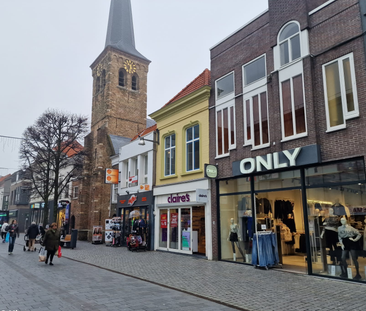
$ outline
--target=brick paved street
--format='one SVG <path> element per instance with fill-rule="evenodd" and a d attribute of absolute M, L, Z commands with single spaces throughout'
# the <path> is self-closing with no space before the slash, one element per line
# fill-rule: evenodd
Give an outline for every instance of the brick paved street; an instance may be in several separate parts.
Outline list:
<path fill-rule="evenodd" d="M 223 310 L 228 311 L 233 309 L 216 303 L 174 290 L 169 289 L 130 277 L 119 274 L 64 258 L 54 258 L 54 267 L 38 262 L 38 252 L 23 252 L 22 245 L 16 243 L 13 255 L 8 255 L 7 250 L 8 244 L 0 243 L 0 269 L 1 273 L 0 310 L 36 311 L 65 311 L 83 310 L 87 311 L 112 310 L 118 310 L 127 311 L 131 310 L 142 311 L 174 310 L 183 311 L 194 310 L 217 311 Z M 16 241 L 22 243 L 22 237 Z"/>
<path fill-rule="evenodd" d="M 255 269 L 250 266 L 221 262 L 209 261 L 193 257 L 162 252 L 130 252 L 125 248 L 114 248 L 78 241 L 75 250 L 63 249 L 63 258 L 56 261 L 55 269 L 49 272 L 51 267 L 45 267 L 41 264 L 32 262 L 36 270 L 36 284 L 41 287 L 42 273 L 47 272 L 49 277 L 55 277 L 55 286 L 62 288 L 61 294 L 55 298 L 57 304 L 61 305 L 68 293 L 81 300 L 97 303 L 94 307 L 106 304 L 109 297 L 114 297 L 117 306 L 120 300 L 121 310 L 129 310 L 125 304 L 127 300 L 120 297 L 128 297 L 134 292 L 129 285 L 124 289 L 123 284 L 132 282 L 132 288 L 143 287 L 140 293 L 144 297 L 143 302 L 149 301 L 148 306 L 152 308 L 154 303 L 164 301 L 173 294 L 166 293 L 167 288 L 153 287 L 156 293 L 151 293 L 151 283 L 160 284 L 182 292 L 173 292 L 175 297 L 180 297 L 178 301 L 190 301 L 196 297 L 192 296 L 188 298 L 183 292 L 191 293 L 241 309 L 260 311 L 281 310 L 343 310 L 364 310 L 366 303 L 366 285 L 311 276 L 294 274 L 272 270 L 267 271 Z M 30 291 L 24 289 L 24 283 L 30 284 L 29 270 L 23 256 L 36 254 L 23 253 L 20 248 L 23 241 L 19 238 L 16 253 L 10 260 L 0 244 L 1 259 L 0 264 L 8 264 L 16 270 L 23 269 L 17 273 L 18 277 L 24 273 L 25 283 L 17 281 L 16 289 L 21 288 L 20 296 L 24 298 L 24 293 Z M 227 310 L 224 305 L 215 304 L 211 307 L 207 305 L 210 301 L 200 299 L 191 303 L 204 305 L 210 310 Z M 71 272 L 66 275 L 83 275 L 79 281 L 69 281 L 60 274 L 67 270 Z M 183 304 L 187 309 L 172 308 L 176 310 L 206 310 L 200 305 Z M 110 295 L 103 290 L 108 281 L 110 277 L 110 289 L 115 288 Z M 82 310 L 80 306 L 71 305 L 69 310 Z M 50 288 L 49 280 L 41 291 Z M 121 274 L 133 276 L 135 279 L 126 278 Z M 121 273 L 115 275 L 105 269 Z M 139 304 L 138 308 L 144 310 L 144 304 Z M 169 302 L 170 308 L 174 300 L 178 300 L 174 298 Z M 161 310 L 154 304 L 155 309 L 148 310 Z M 69 304 L 74 299 L 67 299 Z M 90 265 L 86 265 L 79 262 L 84 262 Z M 137 279 L 150 281 L 144 282 Z M 97 288 L 92 284 L 98 284 Z"/>

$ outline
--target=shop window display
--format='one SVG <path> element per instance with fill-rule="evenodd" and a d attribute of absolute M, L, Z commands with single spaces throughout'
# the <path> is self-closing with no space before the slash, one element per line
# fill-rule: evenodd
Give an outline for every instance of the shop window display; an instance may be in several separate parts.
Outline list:
<path fill-rule="evenodd" d="M 220 205 L 221 209 L 220 213 L 221 237 L 221 258 L 224 260 L 245 262 L 246 263 L 251 263 L 253 236 L 253 220 L 251 206 L 251 199 L 250 194 L 245 194 L 241 195 L 220 196 Z"/>
<path fill-rule="evenodd" d="M 366 218 L 366 189 L 364 183 L 359 183 L 352 185 L 347 185 L 307 189 L 309 228 L 314 237 L 310 242 L 312 256 L 312 265 L 313 273 L 364 281 L 366 280 L 366 240 L 365 236 Z"/>

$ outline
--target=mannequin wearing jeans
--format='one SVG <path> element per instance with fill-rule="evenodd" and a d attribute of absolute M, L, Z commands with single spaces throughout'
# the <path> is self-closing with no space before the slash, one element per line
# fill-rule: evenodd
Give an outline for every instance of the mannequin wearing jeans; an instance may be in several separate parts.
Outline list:
<path fill-rule="evenodd" d="M 233 253 L 233 261 L 236 261 L 236 252 L 235 245 L 239 250 L 242 256 L 243 256 L 243 260 L 245 260 L 245 257 L 240 247 L 239 242 L 240 240 L 241 242 L 241 237 L 239 232 L 238 225 L 234 223 L 234 219 L 232 218 L 231 217 L 230 231 L 227 240 L 231 242 Z"/>
<path fill-rule="evenodd" d="M 357 254 L 358 246 L 356 242 L 362 237 L 358 230 L 347 224 L 347 220 L 343 217 L 341 220 L 342 227 L 341 225 L 338 229 L 338 234 L 340 244 L 341 242 L 342 251 L 341 266 L 342 272 L 341 277 L 347 277 L 347 255 L 350 253 L 356 269 L 356 276 L 353 278 L 356 280 L 362 279 L 359 273 L 359 267 L 358 258 Z"/>

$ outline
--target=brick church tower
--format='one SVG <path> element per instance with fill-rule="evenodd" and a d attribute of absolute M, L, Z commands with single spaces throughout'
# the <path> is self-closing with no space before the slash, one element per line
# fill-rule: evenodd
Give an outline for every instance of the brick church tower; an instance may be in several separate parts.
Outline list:
<path fill-rule="evenodd" d="M 79 239 L 90 239 L 92 227 L 98 225 L 104 225 L 104 220 L 110 217 L 113 212 L 111 208 L 111 185 L 104 184 L 105 168 L 111 168 L 110 157 L 118 153 L 117 146 L 113 141 L 128 141 L 139 132 L 147 127 L 147 74 L 150 61 L 137 51 L 135 47 L 131 5 L 130 0 L 111 0 L 109 19 L 105 48 L 92 64 L 93 88 L 91 131 L 85 139 L 85 150 L 89 156 L 85 159 L 83 176 L 79 181 L 77 199 L 72 201 L 72 213 L 75 217 L 75 228 L 79 229 Z"/>

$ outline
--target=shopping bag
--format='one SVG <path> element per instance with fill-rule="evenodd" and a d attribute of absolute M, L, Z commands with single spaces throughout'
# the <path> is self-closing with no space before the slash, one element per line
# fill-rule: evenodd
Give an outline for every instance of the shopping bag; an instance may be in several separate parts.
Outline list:
<path fill-rule="evenodd" d="M 63 257 L 62 256 L 61 246 L 59 246 L 58 249 L 58 256 L 57 254 L 58 258 L 59 258 Z"/>
<path fill-rule="evenodd" d="M 10 234 L 8 231 L 6 235 L 5 242 L 8 243 L 9 241 Z"/>
<path fill-rule="evenodd" d="M 46 261 L 47 253 L 47 252 L 44 247 L 41 247 L 39 253 L 39 260 L 40 262 L 44 262 Z"/>

